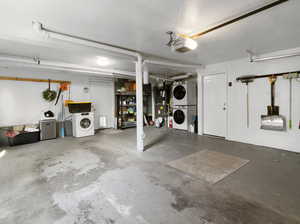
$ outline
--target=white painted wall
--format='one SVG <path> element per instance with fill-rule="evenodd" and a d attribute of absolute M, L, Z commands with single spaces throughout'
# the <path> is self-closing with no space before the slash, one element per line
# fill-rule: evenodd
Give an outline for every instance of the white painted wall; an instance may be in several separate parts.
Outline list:
<path fill-rule="evenodd" d="M 21 82 L 11 81 L 0 81 L 0 126 L 6 126 L 22 124 L 38 123 L 41 117 L 41 113 L 43 110 L 50 109 L 57 113 L 55 114 L 60 114 L 62 106 L 59 102 L 56 107 L 53 103 L 48 103 L 44 101 L 41 95 L 43 90 L 47 88 L 48 83 Z M 53 72 L 54 71 L 41 72 L 31 71 L 20 68 L 0 68 L 0 76 L 29 77 L 36 78 L 68 80 L 72 81 L 71 90 L 71 99 L 75 101 L 89 101 L 93 102 L 95 110 L 95 129 L 99 128 L 99 116 L 107 116 L 108 127 L 113 127 L 113 113 L 114 103 L 113 82 L 107 80 L 102 82 L 100 78 L 97 78 L 96 81 L 89 82 L 96 79 L 83 74 L 79 75 L 75 73 Z M 58 90 L 58 84 L 52 84 L 51 86 L 53 90 Z M 89 87 L 90 91 L 86 94 L 83 90 L 84 87 Z M 68 92 L 64 92 L 65 99 L 68 99 Z"/>
<path fill-rule="evenodd" d="M 285 132 L 268 131 L 260 129 L 260 115 L 267 113 L 267 105 L 270 105 L 270 86 L 267 79 L 259 79 L 249 85 L 250 97 L 250 129 L 247 128 L 246 119 L 246 86 L 234 80 L 238 77 L 245 75 L 259 75 L 295 71 L 300 71 L 300 57 L 289 58 L 257 63 L 250 63 L 248 58 L 210 65 L 203 69 L 197 74 L 202 75 L 210 75 L 220 73 L 227 73 L 228 82 L 233 82 L 233 87 L 228 87 L 228 108 L 227 112 L 228 122 L 226 139 L 230 140 L 278 148 L 291 151 L 300 152 L 300 129 L 298 128 L 300 120 L 300 101 L 298 97 L 300 96 L 300 82 L 293 81 L 293 129 Z M 281 77 L 276 81 L 276 95 L 275 104 L 280 106 L 280 114 L 285 116 L 288 121 L 289 107 L 289 82 Z M 203 93 L 202 84 L 203 86 L 202 78 L 198 76 L 198 92 L 199 96 L 198 103 L 198 115 L 200 119 L 199 124 L 199 134 L 202 134 L 203 126 L 201 121 L 202 115 L 201 111 L 203 111 L 201 97 Z M 274 55 L 278 55 L 298 51 L 300 51 L 300 48 L 271 53 L 264 56 Z"/>

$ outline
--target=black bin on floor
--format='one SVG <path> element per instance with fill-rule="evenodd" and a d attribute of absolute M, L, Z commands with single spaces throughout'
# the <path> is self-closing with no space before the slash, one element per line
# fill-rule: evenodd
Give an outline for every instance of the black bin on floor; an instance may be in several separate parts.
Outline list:
<path fill-rule="evenodd" d="M 9 137 L 8 140 L 9 145 L 12 146 L 27 144 L 34 143 L 40 141 L 40 132 L 38 131 L 36 132 L 23 132 L 19 134 L 14 137 Z"/>

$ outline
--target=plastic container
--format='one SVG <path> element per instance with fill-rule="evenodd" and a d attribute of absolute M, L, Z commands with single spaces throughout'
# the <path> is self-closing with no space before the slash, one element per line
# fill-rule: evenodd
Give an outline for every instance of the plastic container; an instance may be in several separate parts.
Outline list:
<path fill-rule="evenodd" d="M 10 138 L 8 138 L 9 145 L 12 146 L 27 144 L 35 143 L 36 142 L 40 141 L 40 132 L 38 131 L 36 132 L 25 132 L 21 133 L 14 137 Z"/>

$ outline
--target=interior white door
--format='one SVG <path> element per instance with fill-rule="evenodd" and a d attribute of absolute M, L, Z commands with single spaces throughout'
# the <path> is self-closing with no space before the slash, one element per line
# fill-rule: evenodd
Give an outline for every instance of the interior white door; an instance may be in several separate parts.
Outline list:
<path fill-rule="evenodd" d="M 107 127 L 113 127 L 114 125 L 114 110 L 113 112 L 114 104 L 114 96 L 113 87 L 113 83 L 112 81 L 108 83 L 93 83 L 92 82 L 90 91 L 91 93 L 91 98 L 93 102 L 95 109 L 94 113 L 95 129 L 101 128 L 100 127 L 100 116 L 105 116 L 107 119 Z"/>
<path fill-rule="evenodd" d="M 227 83 L 225 74 L 220 74 L 216 75 L 210 75 L 204 77 L 204 91 L 203 93 L 204 97 L 203 101 L 204 105 L 204 134 L 207 134 L 216 136 L 225 137 L 226 135 L 226 111 L 227 93 L 226 89 Z"/>

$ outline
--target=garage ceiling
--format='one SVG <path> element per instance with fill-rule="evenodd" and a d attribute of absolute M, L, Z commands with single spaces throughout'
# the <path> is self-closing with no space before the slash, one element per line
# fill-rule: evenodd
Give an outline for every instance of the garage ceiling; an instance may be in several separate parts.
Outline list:
<path fill-rule="evenodd" d="M 292 0 L 256 15 L 206 35 L 197 40 L 199 47 L 195 51 L 184 54 L 173 53 L 165 44 L 169 41 L 165 32 L 171 30 L 187 34 L 199 31 L 216 24 L 244 11 L 271 1 L 265 0 L 228 0 L 224 1 L 214 0 L 132 0 L 125 1 L 115 0 L 28 0 L 24 1 L 16 0 L 2 0 L 0 4 L 0 24 L 1 28 L 0 35 L 0 53 L 28 56 L 38 56 L 42 59 L 67 62 L 96 67 L 96 57 L 105 55 L 113 59 L 113 63 L 108 67 L 133 71 L 134 67 L 129 58 L 118 56 L 90 48 L 52 40 L 44 40 L 33 32 L 31 24 L 33 20 L 41 22 L 50 29 L 136 50 L 152 57 L 158 57 L 181 62 L 197 64 L 210 64 L 238 58 L 245 57 L 245 50 L 250 49 L 259 53 L 265 53 L 300 46 L 300 30 L 296 28 L 300 27 L 300 0 Z"/>

